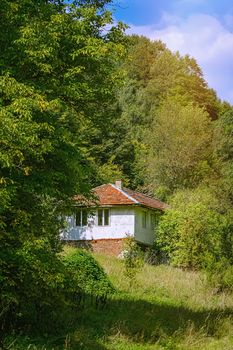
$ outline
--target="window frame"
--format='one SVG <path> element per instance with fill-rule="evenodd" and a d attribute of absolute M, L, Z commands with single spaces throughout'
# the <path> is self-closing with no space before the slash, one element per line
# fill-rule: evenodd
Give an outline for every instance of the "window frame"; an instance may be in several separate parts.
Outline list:
<path fill-rule="evenodd" d="M 110 226 L 110 208 L 98 208 L 97 211 L 97 226 L 100 227 L 105 227 Z M 100 217 L 99 213 L 102 212 L 101 216 Z M 108 215 L 106 217 L 106 213 L 107 211 Z M 106 222 L 106 220 L 107 221 L 107 225 Z M 100 219 L 101 217 L 101 221 Z M 107 220 L 106 219 L 107 217 Z"/>
<path fill-rule="evenodd" d="M 84 227 L 88 226 L 88 219 L 89 213 L 88 209 L 84 208 L 76 208 L 75 215 L 75 227 Z M 77 214 L 80 213 L 80 225 L 77 225 Z M 85 217 L 85 224 L 83 224 L 83 218 Z M 84 214 L 85 211 L 85 216 L 82 214 Z"/>

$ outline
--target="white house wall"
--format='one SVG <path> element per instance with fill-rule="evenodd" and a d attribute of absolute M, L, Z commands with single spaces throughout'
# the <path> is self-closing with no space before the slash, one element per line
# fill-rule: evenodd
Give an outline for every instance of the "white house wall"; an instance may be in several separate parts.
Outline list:
<path fill-rule="evenodd" d="M 135 221 L 134 208 L 124 207 L 111 207 L 113 208 L 108 208 L 110 212 L 109 221 L 109 226 L 97 226 L 97 211 L 94 211 L 95 215 L 92 220 L 89 220 L 88 226 L 80 227 L 75 226 L 75 215 L 67 218 L 67 222 L 68 226 L 66 230 L 61 234 L 61 238 L 65 240 L 87 240 L 110 239 L 115 239 L 124 238 L 127 236 L 133 236 L 135 228 Z"/>
<path fill-rule="evenodd" d="M 141 207 L 137 207 L 136 209 L 135 207 L 135 239 L 139 242 L 145 243 L 146 244 L 151 245 L 154 243 L 155 239 L 155 230 L 151 225 L 151 214 L 154 215 L 154 211 L 146 208 Z M 142 219 L 144 211 L 145 212 L 147 213 L 147 224 L 145 229 L 142 224 L 143 217 Z"/>

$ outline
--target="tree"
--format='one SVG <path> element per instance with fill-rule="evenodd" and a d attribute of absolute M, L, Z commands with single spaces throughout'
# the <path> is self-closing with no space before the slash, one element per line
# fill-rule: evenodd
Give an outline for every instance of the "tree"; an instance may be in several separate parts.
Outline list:
<path fill-rule="evenodd" d="M 195 60 L 195 59 L 188 56 L 182 56 L 178 53 L 174 54 L 167 49 L 153 62 L 150 72 L 150 80 L 147 87 L 147 92 L 151 98 L 156 99 L 158 106 L 162 99 L 166 99 L 170 96 L 174 96 L 185 103 L 191 102 L 195 105 L 200 107 L 207 111 L 211 119 L 216 119 L 219 108 L 219 102 L 214 91 L 208 88 L 208 86 L 203 76 L 201 69 Z"/>
<path fill-rule="evenodd" d="M 160 41 L 150 41 L 148 38 L 135 36 L 128 37 L 128 55 L 122 65 L 125 72 L 125 83 L 117 94 L 118 102 L 116 109 L 116 114 L 117 125 L 115 134 L 112 139 L 112 148 L 109 150 L 112 158 L 114 155 L 114 161 L 123 171 L 129 179 L 131 187 L 143 187 L 143 189 L 153 193 L 153 188 L 148 188 L 148 182 L 146 179 L 143 164 L 144 162 L 147 169 L 147 163 L 145 160 L 145 153 L 150 147 L 147 142 L 147 138 L 154 138 L 150 132 L 151 128 L 155 128 L 155 121 L 161 109 L 166 105 L 167 101 L 175 101 L 182 107 L 193 105 L 193 107 L 202 109 L 206 116 L 211 120 L 215 120 L 221 108 L 221 104 L 217 98 L 215 92 L 209 88 L 204 78 L 201 70 L 196 61 L 188 56 L 183 57 L 178 53 L 174 54 Z"/>
<path fill-rule="evenodd" d="M 216 156 L 218 159 L 219 165 L 218 169 L 219 179 L 220 183 L 219 184 L 232 205 L 233 201 L 233 193 L 232 189 L 233 179 L 233 108 L 227 110 L 219 119 L 215 124 L 214 135 L 214 148 Z"/>
<path fill-rule="evenodd" d="M 9 326 L 23 310 L 22 305 L 44 302 L 51 306 L 52 301 L 57 292 L 56 273 L 59 279 L 59 258 L 55 255 L 59 250 L 59 231 L 63 226 L 62 215 L 71 208 L 73 195 L 79 193 L 88 194 L 92 180 L 95 176 L 94 166 L 95 156 L 89 157 L 96 140 L 90 142 L 91 136 L 101 134 L 108 123 L 108 112 L 114 99 L 114 92 L 119 80 L 117 69 L 119 60 L 124 53 L 123 36 L 124 26 L 119 24 L 106 31 L 105 26 L 112 23 L 111 13 L 104 7 L 110 1 L 76 1 L 66 6 L 62 1 L 30 0 L 14 1 L 4 0 L 0 10 L 2 18 L 0 28 L 2 32 L 1 41 L 2 49 L 0 55 L 1 70 L 0 74 L 0 197 L 1 201 L 0 218 L 0 268 L 1 294 L 0 299 L 2 323 Z M 48 269 L 52 260 L 54 268 Z M 34 312 L 39 312 L 40 306 Z"/>
<path fill-rule="evenodd" d="M 161 186 L 167 188 L 170 193 L 177 189 L 182 188 L 195 187 L 210 172 L 211 152 L 211 143 L 212 131 L 211 122 L 206 112 L 190 103 L 184 107 L 179 101 L 172 99 L 166 100 L 157 112 L 150 130 L 145 135 L 145 139 L 147 158 L 142 155 L 144 162 L 144 169 L 147 175 L 147 180 L 155 189 Z"/>

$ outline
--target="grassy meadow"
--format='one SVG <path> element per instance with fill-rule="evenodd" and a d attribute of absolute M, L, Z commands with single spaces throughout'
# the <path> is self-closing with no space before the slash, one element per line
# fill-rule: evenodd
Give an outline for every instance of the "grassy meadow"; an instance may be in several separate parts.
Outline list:
<path fill-rule="evenodd" d="M 201 350 L 233 350 L 233 295 L 225 292 L 219 293 L 209 285 L 205 276 L 198 272 L 183 271 L 166 265 L 156 266 L 144 265 L 131 282 L 125 276 L 123 262 L 113 257 L 95 254 L 95 257 L 104 268 L 117 290 L 116 294 L 109 300 L 107 304 L 96 308 L 94 303 L 85 303 L 74 321 L 64 327 L 57 336 L 50 336 L 46 333 L 43 337 L 17 338 L 10 338 L 8 342 L 8 349 L 56 350 L 60 349 L 101 350 L 157 350 L 161 349 L 174 350 L 178 349 Z M 73 248 L 68 248 L 65 253 L 68 254 Z"/>

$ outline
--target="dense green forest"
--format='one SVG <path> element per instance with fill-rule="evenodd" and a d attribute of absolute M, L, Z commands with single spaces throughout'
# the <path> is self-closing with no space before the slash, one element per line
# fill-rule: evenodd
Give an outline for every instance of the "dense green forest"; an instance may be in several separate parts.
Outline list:
<path fill-rule="evenodd" d="M 44 332 L 45 323 L 48 332 L 64 323 L 65 316 L 79 308 L 85 295 L 101 303 L 115 290 L 104 271 L 92 257 L 81 252 L 67 258 L 63 257 L 59 233 L 64 226 L 64 215 L 71 211 L 73 195 L 80 194 L 90 197 L 90 191 L 94 186 L 121 178 L 125 184 L 167 202 L 170 206 L 158 224 L 154 250 L 173 266 L 205 271 L 218 291 L 233 290 L 233 107 L 228 103 L 220 100 L 204 79 L 202 71 L 195 59 L 172 52 L 161 41 L 152 41 L 145 37 L 125 35 L 126 26 L 122 23 L 115 24 L 111 10 L 111 0 L 78 0 L 67 3 L 59 0 L 2 0 L 0 10 L 0 207 L 0 348 L 4 348 L 4 338 L 13 332 L 32 332 L 36 328 Z M 91 281 L 85 283 L 88 275 Z"/>

